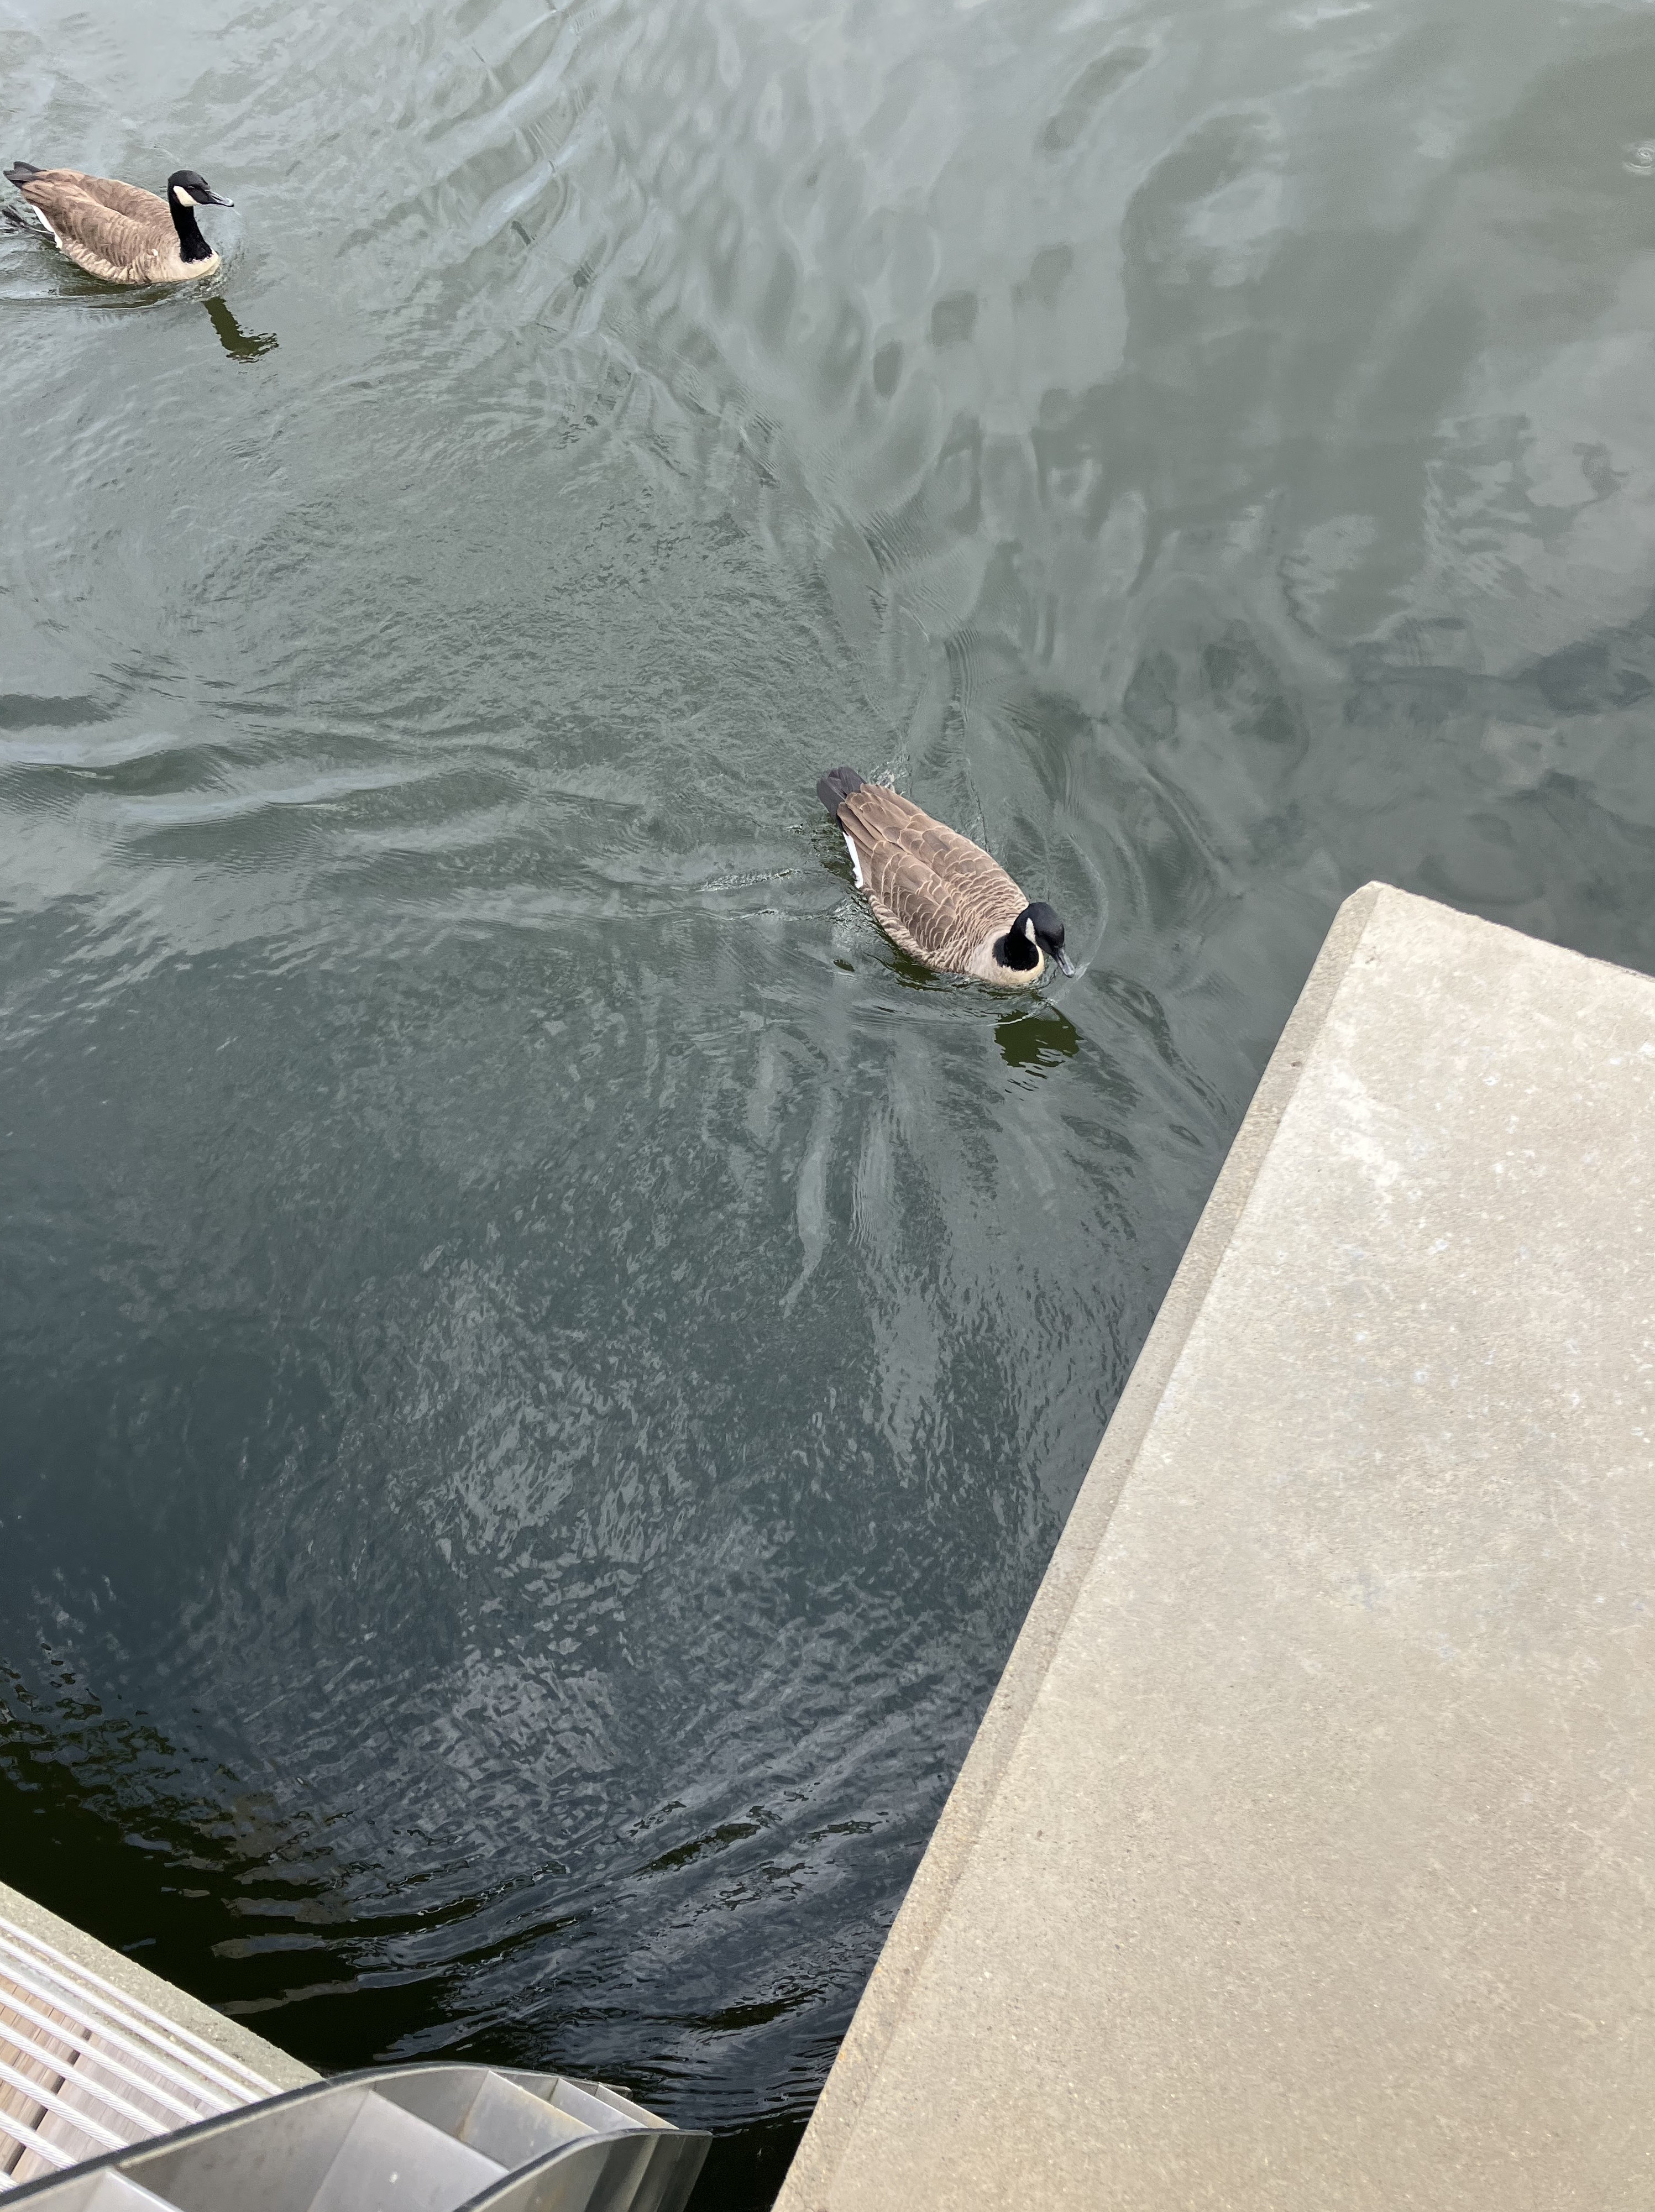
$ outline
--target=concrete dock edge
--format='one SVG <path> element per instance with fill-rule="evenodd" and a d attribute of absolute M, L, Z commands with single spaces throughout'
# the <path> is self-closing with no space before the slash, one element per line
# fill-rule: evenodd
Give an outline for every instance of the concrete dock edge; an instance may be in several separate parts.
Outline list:
<path fill-rule="evenodd" d="M 1117 1497 L 1299 1080 L 1307 1047 L 1317 1032 L 1384 886 L 1372 883 L 1344 901 L 1268 1065 L 1082 1485 L 993 1698 L 886 1941 L 781 2193 L 776 2212 L 807 2212 L 828 2198 L 831 2178 L 948 1901 L 1070 1612 L 1077 1589 L 1105 1534 Z"/>
<path fill-rule="evenodd" d="M 998 1689 L 873 1975 L 778 2202 L 778 2212 L 1105 2206 L 1117 2212 L 1346 2212 L 1643 2206 L 1655 2186 L 1655 2070 L 1643 2053 L 1655 1943 L 1655 983 L 1378 884 L 1344 905 L 1269 1065 L 1092 1465 Z"/>

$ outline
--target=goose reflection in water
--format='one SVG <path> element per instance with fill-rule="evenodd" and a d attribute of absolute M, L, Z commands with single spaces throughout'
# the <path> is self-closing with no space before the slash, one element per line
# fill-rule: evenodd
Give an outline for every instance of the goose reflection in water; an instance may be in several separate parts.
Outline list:
<path fill-rule="evenodd" d="M 278 341 L 275 335 L 244 332 L 224 299 L 214 297 L 203 303 L 225 353 L 234 361 L 246 362 L 255 360 L 277 348 Z"/>
<path fill-rule="evenodd" d="M 1007 1065 L 1014 1069 L 1026 1069 L 1042 1076 L 1062 1060 L 1074 1056 L 1079 1048 L 1080 1035 L 1072 1023 L 1058 1010 L 1049 1006 L 1038 1011 L 1008 1017 L 996 1024 L 995 1038 Z"/>

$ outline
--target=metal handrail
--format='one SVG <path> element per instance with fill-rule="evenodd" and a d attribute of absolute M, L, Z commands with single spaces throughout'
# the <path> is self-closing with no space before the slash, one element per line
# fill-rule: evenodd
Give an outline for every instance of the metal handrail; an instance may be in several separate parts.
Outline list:
<path fill-rule="evenodd" d="M 167 2044 L 185 2045 L 201 2071 L 239 2104 L 273 2094 L 276 2085 L 186 2028 L 0 1917 L 0 1952 L 33 1965 L 36 1972 L 59 1981 L 99 2011 L 142 2034 L 146 2027 L 163 2030 Z"/>
<path fill-rule="evenodd" d="M 80 2162 L 76 2154 L 61 2146 L 49 2142 L 21 2120 L 7 2119 L 7 2132 L 15 2140 L 58 2169 Z M 13 2176 L 0 2173 L 0 2187 L 9 2188 L 17 2185 Z"/>
<path fill-rule="evenodd" d="M 0 2029 L 0 2087 L 27 2100 L 27 2118 L 0 2110 L 0 2148 L 14 2164 L 21 2153 L 31 2153 L 53 2169 L 75 2165 L 102 2150 L 122 2150 L 171 2130 L 235 2112 L 276 2094 L 276 2085 L 189 2029 L 0 1915 L 0 2005 L 9 2017 Z M 0 2191 L 19 2185 L 16 2172 L 0 2172 Z M 51 2138 L 70 2130 L 80 2148 L 67 2148 Z M 31 2079 L 27 2066 L 40 2069 L 46 2079 Z"/>
<path fill-rule="evenodd" d="M 99 2068 L 113 2073 L 151 2101 L 181 2117 L 186 2124 L 202 2116 L 201 2103 L 191 2103 L 139 2074 L 137 2069 L 113 2054 L 113 2038 L 106 2032 L 100 2031 L 100 2047 L 93 2053 L 86 2040 L 74 2041 L 65 2031 L 69 2024 L 54 2021 L 26 2002 L 19 1993 L 22 1985 L 0 1976 L 6 1983 L 5 1995 L 0 1996 L 0 2005 L 62 2043 L 76 2055 L 66 2063 L 78 2068 L 82 2057 L 90 2055 Z M 63 2062 L 7 2027 L 0 2027 L 0 2041 L 9 2042 L 43 2063 L 63 2068 Z M 222 2104 L 216 2109 L 235 2109 L 233 2104 Z M 132 2113 L 132 2118 L 143 2118 L 148 2127 L 148 2117 Z M 119 2101 L 110 2094 L 109 2101 L 119 2106 Z"/>
<path fill-rule="evenodd" d="M 166 2095 L 157 2088 L 151 2101 L 155 2109 L 146 2112 L 131 2104 L 95 2076 L 107 2064 L 103 2054 L 88 2043 L 76 2043 L 68 2046 L 75 2055 L 67 2062 L 12 2026 L 0 2027 L 0 2049 L 9 2049 L 66 2080 L 72 2072 L 108 2109 L 133 2124 L 144 2136 L 171 2123 L 162 2103 L 181 2116 L 186 2125 L 206 2115 L 200 2107 L 187 2107 L 182 2100 Z M 39 2086 L 21 2081 L 14 2087 Z M 7 2003 L 6 2009 L 15 2012 L 16 2006 Z M 124 2141 L 138 2139 L 128 2135 Z"/>
<path fill-rule="evenodd" d="M 27 1954 L 13 1954 L 21 1963 L 9 1963 L 6 1955 L 10 1948 L 0 1936 L 0 1979 L 11 1982 L 55 2008 L 67 2013 L 79 2026 L 110 2041 L 119 2050 L 142 2064 L 158 2065 L 167 2078 L 191 2089 L 210 2094 L 220 2109 L 230 2110 L 273 2091 L 276 2085 L 251 2078 L 246 2085 L 231 2081 L 199 2061 L 193 2051 L 179 2049 L 150 2031 L 143 2021 L 123 2016 L 100 1997 L 81 1990 L 76 1983 Z"/>
<path fill-rule="evenodd" d="M 34 2081 L 0 2060 L 0 2080 L 27 2094 L 32 2101 L 63 2116 L 76 2130 L 107 2149 L 128 2148 L 134 2139 L 113 2130 L 68 2102 L 60 2093 Z"/>

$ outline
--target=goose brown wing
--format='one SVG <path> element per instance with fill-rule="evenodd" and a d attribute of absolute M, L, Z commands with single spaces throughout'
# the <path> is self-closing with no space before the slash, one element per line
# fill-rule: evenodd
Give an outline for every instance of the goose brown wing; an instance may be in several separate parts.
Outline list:
<path fill-rule="evenodd" d="M 964 965 L 986 939 L 1002 933 L 1027 902 L 1005 870 L 973 842 L 933 819 L 912 802 L 879 786 L 865 784 L 848 796 L 839 809 L 839 822 L 852 834 L 861 856 L 871 904 L 894 936 L 940 968 Z"/>
<path fill-rule="evenodd" d="M 117 213 L 126 216 L 148 227 L 166 226 L 156 234 L 164 238 L 175 235 L 167 200 L 144 189 L 119 180 L 82 175 L 77 179 L 87 195 Z"/>
<path fill-rule="evenodd" d="M 78 172 L 42 171 L 22 185 L 23 196 L 43 213 L 61 242 L 80 260 L 122 272 L 142 264 L 174 236 L 166 204 L 155 195 L 105 179 L 86 177 Z M 114 191 L 139 204 L 131 212 L 110 204 L 99 193 Z"/>

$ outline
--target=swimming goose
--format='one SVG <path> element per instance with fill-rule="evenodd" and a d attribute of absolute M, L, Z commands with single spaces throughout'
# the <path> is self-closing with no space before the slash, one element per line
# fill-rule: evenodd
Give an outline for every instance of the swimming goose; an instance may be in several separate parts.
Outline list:
<path fill-rule="evenodd" d="M 1064 950 L 1064 925 L 1044 902 L 1028 902 L 1019 886 L 989 854 L 970 840 L 928 817 L 913 802 L 843 766 L 821 777 L 817 794 L 838 823 L 850 855 L 857 888 L 866 890 L 871 909 L 888 935 L 905 951 L 932 967 L 1013 988 L 1037 981 L 1049 957 L 1070 976 L 1075 972 Z"/>
<path fill-rule="evenodd" d="M 43 170 L 20 161 L 4 171 L 5 178 L 19 190 L 61 250 L 82 269 L 106 281 L 132 286 L 177 283 L 207 276 L 220 267 L 220 258 L 201 233 L 194 212 L 199 205 L 232 206 L 234 203 L 218 198 L 194 170 L 178 170 L 168 179 L 167 199 L 128 184 L 63 168 Z M 15 210 L 7 210 L 15 222 L 24 220 Z"/>

